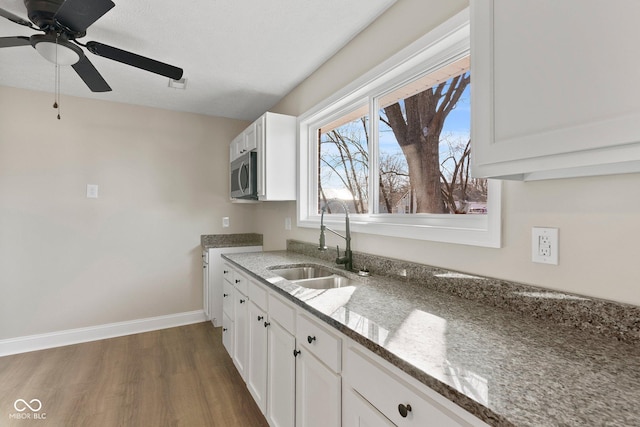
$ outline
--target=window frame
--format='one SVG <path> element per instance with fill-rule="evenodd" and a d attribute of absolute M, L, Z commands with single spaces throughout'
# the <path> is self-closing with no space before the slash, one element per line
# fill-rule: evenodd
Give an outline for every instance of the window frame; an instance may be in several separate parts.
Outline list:
<path fill-rule="evenodd" d="M 369 106 L 369 131 L 373 141 L 377 142 L 378 128 L 375 118 L 379 111 L 377 99 L 385 94 L 439 68 L 448 63 L 468 55 L 470 51 L 470 35 L 469 12 L 467 8 L 339 91 L 298 117 L 298 171 L 297 226 L 307 228 L 320 228 L 320 214 L 316 212 L 318 192 L 317 177 L 318 142 L 317 133 L 318 129 L 365 104 Z M 421 214 L 402 215 L 394 214 L 350 214 L 351 229 L 355 232 L 405 238 L 497 248 L 501 247 L 501 180 L 488 180 L 487 215 Z M 377 183 L 378 151 L 377 143 L 370 145 L 369 161 L 370 185 L 375 191 L 369 191 L 369 202 L 370 210 L 378 201 Z M 344 213 L 325 214 L 325 223 L 333 228 L 344 229 Z"/>

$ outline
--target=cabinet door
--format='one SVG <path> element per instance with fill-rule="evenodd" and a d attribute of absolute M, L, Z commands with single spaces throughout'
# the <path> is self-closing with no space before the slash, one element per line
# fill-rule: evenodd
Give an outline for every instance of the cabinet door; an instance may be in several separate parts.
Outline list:
<path fill-rule="evenodd" d="M 243 379 L 246 377 L 246 367 L 248 340 L 248 327 L 247 323 L 248 313 L 248 301 L 247 297 L 236 289 L 234 300 L 234 346 L 233 361 L 240 374 Z"/>
<path fill-rule="evenodd" d="M 633 0 L 591 1 L 577 0 L 473 0 L 471 4 L 472 106 L 473 173 L 477 176 L 534 179 L 627 172 L 633 167 L 638 171 L 640 162 L 640 80 L 623 78 L 617 71 L 624 70 L 624 75 L 633 76 L 640 74 L 640 57 L 629 53 L 636 51 L 640 32 L 636 17 L 640 15 L 640 2 Z"/>
<path fill-rule="evenodd" d="M 347 387 L 343 396 L 343 425 L 353 427 L 395 427 L 393 423 L 350 387 Z"/>
<path fill-rule="evenodd" d="M 203 309 L 205 316 L 207 320 L 211 320 L 212 316 L 210 302 L 210 285 L 209 276 L 208 255 L 208 251 L 203 251 L 202 257 L 203 261 Z"/>
<path fill-rule="evenodd" d="M 293 353 L 295 349 L 295 337 L 276 322 L 271 320 L 268 329 L 268 378 L 267 382 L 268 386 L 267 417 L 271 427 L 293 427 L 295 419 L 295 357 Z"/>
<path fill-rule="evenodd" d="M 255 139 L 257 155 L 257 187 L 258 197 L 262 199 L 266 199 L 267 195 L 266 157 L 265 125 L 266 115 L 263 115 L 257 120 L 253 124 L 255 131 Z"/>
<path fill-rule="evenodd" d="M 243 150 L 241 154 L 243 154 L 249 151 L 255 150 L 257 146 L 257 129 L 255 123 L 247 128 L 244 132 L 244 145 Z"/>
<path fill-rule="evenodd" d="M 229 283 L 225 281 L 223 284 L 222 299 L 223 313 L 233 320 L 234 318 L 234 298 L 235 290 L 233 286 Z"/>
<path fill-rule="evenodd" d="M 249 336 L 249 345 L 247 363 L 247 372 L 246 383 L 249 390 L 263 414 L 266 414 L 267 390 L 267 326 L 266 313 L 251 301 L 249 304 L 248 314 Z"/>
<path fill-rule="evenodd" d="M 341 423 L 341 382 L 340 377 L 324 365 L 304 347 L 296 357 L 296 427 L 339 427 Z"/>
<path fill-rule="evenodd" d="M 230 161 L 232 161 L 236 159 L 242 154 L 242 150 L 244 149 L 244 133 L 242 133 L 239 135 L 231 142 L 230 147 Z"/>
<path fill-rule="evenodd" d="M 233 358 L 234 350 L 234 326 L 233 322 L 229 316 L 225 313 L 223 314 L 222 331 L 222 341 L 225 348 L 229 356 Z"/>

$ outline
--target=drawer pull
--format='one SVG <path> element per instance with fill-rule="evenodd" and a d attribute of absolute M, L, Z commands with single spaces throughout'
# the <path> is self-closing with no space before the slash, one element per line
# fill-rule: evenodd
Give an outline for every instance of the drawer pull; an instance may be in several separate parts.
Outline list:
<path fill-rule="evenodd" d="M 398 406 L 398 410 L 400 414 L 403 418 L 405 418 L 409 415 L 407 414 L 412 411 L 411 405 L 409 404 L 405 405 L 403 404 L 399 404 Z"/>
<path fill-rule="evenodd" d="M 311 337 L 313 336 L 308 336 L 307 339 L 308 343 L 311 344 L 312 344 L 312 342 L 316 340 L 316 337 L 315 336 Z"/>
<path fill-rule="evenodd" d="M 229 295 L 230 294 L 223 293 L 223 297 L 228 297 Z"/>
<path fill-rule="evenodd" d="M 270 322 L 266 322 L 265 320 L 264 325 L 265 328 L 269 326 L 270 324 Z"/>
<path fill-rule="evenodd" d="M 247 300 L 241 299 L 239 301 L 240 305 L 241 304 L 245 302 Z"/>
<path fill-rule="evenodd" d="M 235 283 L 240 283 L 240 281 L 241 280 L 237 279 L 236 278 Z"/>
<path fill-rule="evenodd" d="M 223 273 L 224 274 L 228 274 L 229 271 L 228 270 L 224 270 Z"/>
<path fill-rule="evenodd" d="M 262 316 L 257 316 L 257 320 L 260 321 L 264 319 L 264 317 Z"/>
<path fill-rule="evenodd" d="M 229 329 L 227 328 L 224 328 L 222 329 L 224 333 L 225 332 Z"/>
<path fill-rule="evenodd" d="M 294 348 L 293 353 L 294 357 L 298 357 L 296 356 L 298 355 L 302 352 L 299 350 L 295 350 Z"/>

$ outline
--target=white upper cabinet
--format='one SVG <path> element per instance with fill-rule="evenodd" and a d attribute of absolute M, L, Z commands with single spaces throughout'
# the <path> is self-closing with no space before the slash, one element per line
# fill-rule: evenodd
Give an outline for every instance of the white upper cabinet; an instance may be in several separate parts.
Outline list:
<path fill-rule="evenodd" d="M 637 19 L 640 14 L 640 3 L 636 0 L 537 0 L 471 0 L 471 35 L 473 172 L 474 176 L 529 180 L 634 172 L 640 171 L 640 75 L 640 57 L 637 53 L 640 31 Z"/>
<path fill-rule="evenodd" d="M 254 123 L 256 131 L 257 159 L 257 176 L 258 199 L 263 201 L 296 200 L 296 117 L 267 112 Z"/>
<path fill-rule="evenodd" d="M 296 117 L 275 113 L 267 112 L 248 127 L 230 143 L 230 160 L 232 161 L 244 154 L 253 151 L 257 152 L 257 181 L 258 201 L 275 201 L 296 200 Z"/>

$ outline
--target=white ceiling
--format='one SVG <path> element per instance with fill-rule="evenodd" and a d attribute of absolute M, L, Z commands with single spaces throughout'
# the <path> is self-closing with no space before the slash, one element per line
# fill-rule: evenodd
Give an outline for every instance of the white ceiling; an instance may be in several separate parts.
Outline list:
<path fill-rule="evenodd" d="M 61 73 L 61 93 L 76 96 L 247 120 L 252 120 L 271 107 L 334 54 L 392 4 L 395 0 L 194 0 L 185 3 L 172 0 L 114 0 L 115 6 L 87 30 L 87 35 L 81 42 L 93 40 L 183 68 L 187 84 L 186 91 L 168 88 L 169 79 L 85 52 L 114 91 L 92 94 L 70 66 L 63 67 Z M 0 48 L 0 85 L 50 92 L 54 91 L 54 65 L 46 61 L 30 46 Z M 0 17 L 0 37 L 39 33 Z M 27 20 L 27 12 L 22 0 L 0 0 L 0 7 Z"/>

